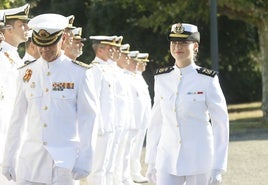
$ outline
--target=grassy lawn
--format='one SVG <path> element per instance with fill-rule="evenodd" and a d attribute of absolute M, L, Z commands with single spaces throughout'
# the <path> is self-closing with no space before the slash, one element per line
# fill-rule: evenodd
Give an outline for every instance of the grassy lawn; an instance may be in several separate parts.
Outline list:
<path fill-rule="evenodd" d="M 230 122 L 230 133 L 232 134 L 250 131 L 250 130 L 263 129 L 268 129 L 268 123 L 263 123 L 261 117 L 262 119 L 261 102 L 253 102 L 251 103 L 246 103 L 240 104 L 228 105 L 228 109 Z"/>

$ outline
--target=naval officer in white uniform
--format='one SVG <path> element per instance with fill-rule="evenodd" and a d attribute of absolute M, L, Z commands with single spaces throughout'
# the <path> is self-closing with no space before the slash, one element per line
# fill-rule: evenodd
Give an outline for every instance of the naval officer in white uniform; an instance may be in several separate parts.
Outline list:
<path fill-rule="evenodd" d="M 19 74 L 17 68 L 23 65 L 23 62 L 20 57 L 17 50 L 18 45 L 23 42 L 27 40 L 27 33 L 28 27 L 27 23 L 29 19 L 28 16 L 30 6 L 31 5 L 27 4 L 20 7 L 8 9 L 0 10 L 0 18 L 5 24 L 0 30 L 3 34 L 5 39 L 1 42 L 0 57 L 0 119 L 0 169 L 2 172 L 2 163 L 6 138 L 7 131 L 10 121 L 11 115 L 14 105 L 17 89 L 16 81 Z M 13 181 L 8 181 L 1 173 L 0 178 L 0 184 L 7 185 L 13 185 L 16 183 Z"/>
<path fill-rule="evenodd" d="M 172 56 L 175 60 L 175 65 L 173 66 L 160 69 L 156 72 L 155 79 L 155 92 L 154 103 L 152 113 L 152 119 L 148 129 L 147 142 L 146 162 L 149 164 L 147 174 L 150 181 L 154 181 L 158 185 L 215 185 L 220 184 L 222 177 L 222 173 L 226 171 L 227 167 L 227 158 L 229 138 L 229 122 L 226 101 L 220 86 L 217 74 L 215 71 L 200 67 L 195 64 L 196 57 L 200 40 L 200 36 L 197 26 L 190 24 L 178 23 L 173 25 L 169 33 L 168 38 L 170 42 L 170 51 Z"/>
<path fill-rule="evenodd" d="M 30 20 L 29 25 L 33 30 L 32 40 L 38 47 L 41 57 L 37 60 L 24 66 L 19 69 L 18 85 L 19 89 L 15 102 L 15 106 L 8 132 L 2 172 L 7 178 L 15 181 L 20 185 L 74 185 L 74 179 L 79 179 L 88 175 L 91 170 L 92 159 L 96 133 L 95 130 L 96 111 L 95 96 L 90 87 L 86 85 L 85 68 L 80 66 L 61 53 L 62 37 L 63 31 L 68 22 L 65 16 L 57 14 L 42 14 Z M 24 129 L 26 126 L 26 132 L 25 139 L 21 142 Z M 21 145 L 21 152 L 18 151 Z"/>
<path fill-rule="evenodd" d="M 133 179 L 134 182 L 139 183 L 144 183 L 148 182 L 148 179 L 142 175 L 141 171 L 142 171 L 141 159 L 143 146 L 146 133 L 148 125 L 150 121 L 151 105 L 151 98 L 150 98 L 148 86 L 142 75 L 142 73 L 146 70 L 147 62 L 149 62 L 149 54 L 147 53 L 139 53 L 135 59 L 137 62 L 135 78 L 134 82 L 133 82 L 136 87 L 135 105 L 134 112 L 135 122 L 139 131 L 136 134 L 134 139 L 130 157 L 130 167 L 131 175 Z"/>
<path fill-rule="evenodd" d="M 96 147 L 94 156 L 93 161 L 92 173 L 85 179 L 81 180 L 80 185 L 106 185 L 106 174 L 109 160 L 111 155 L 113 139 L 114 139 L 115 125 L 115 80 L 114 75 L 113 68 L 109 61 L 114 53 L 113 46 L 122 45 L 117 42 L 117 36 L 91 36 L 89 37 L 92 42 L 92 47 L 95 53 L 95 57 L 91 63 L 91 68 L 87 70 L 86 74 L 89 80 L 87 82 L 88 84 L 92 84 L 97 95 L 99 112 L 101 118 L 98 123 L 98 134 Z"/>

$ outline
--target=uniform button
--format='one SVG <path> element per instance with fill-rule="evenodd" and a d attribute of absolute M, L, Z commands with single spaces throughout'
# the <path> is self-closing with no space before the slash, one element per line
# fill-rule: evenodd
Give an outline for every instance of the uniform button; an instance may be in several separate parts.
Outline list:
<path fill-rule="evenodd" d="M 46 106 L 45 105 L 44 110 L 47 110 L 49 108 Z"/>
<path fill-rule="evenodd" d="M 174 112 L 176 112 L 176 109 L 174 109 Z"/>
<path fill-rule="evenodd" d="M 34 94 L 30 94 L 30 97 L 34 96 L 32 95 Z"/>
<path fill-rule="evenodd" d="M 181 140 L 179 138 L 178 140 L 178 144 L 181 144 Z"/>
<path fill-rule="evenodd" d="M 43 127 L 47 127 L 47 124 L 45 123 L 44 122 Z"/>
<path fill-rule="evenodd" d="M 65 98 L 64 94 L 63 96 L 62 94 L 62 98 Z"/>
<path fill-rule="evenodd" d="M 160 98 L 163 99 L 162 95 Z"/>
<path fill-rule="evenodd" d="M 177 124 L 176 127 L 179 127 L 179 124 Z"/>
<path fill-rule="evenodd" d="M 50 90 L 47 88 L 46 87 L 45 92 L 48 92 Z"/>
<path fill-rule="evenodd" d="M 47 72 L 47 76 L 50 76 L 52 74 L 49 72 Z"/>
<path fill-rule="evenodd" d="M 43 142 L 43 145 L 47 145 L 47 142 Z"/>

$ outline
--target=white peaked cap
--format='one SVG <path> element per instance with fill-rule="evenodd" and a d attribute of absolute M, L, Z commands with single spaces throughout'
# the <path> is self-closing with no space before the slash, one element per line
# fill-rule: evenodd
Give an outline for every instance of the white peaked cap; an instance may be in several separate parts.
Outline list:
<path fill-rule="evenodd" d="M 130 51 L 128 54 L 129 57 L 133 59 L 137 57 L 139 53 L 139 51 Z"/>
<path fill-rule="evenodd" d="M 33 30 L 33 41 L 36 45 L 41 46 L 48 46 L 53 44 L 57 42 L 61 36 L 63 32 L 63 30 L 67 27 L 68 23 L 68 19 L 64 16 L 58 14 L 48 13 L 46 14 L 42 14 L 35 17 L 28 22 L 28 26 Z"/>

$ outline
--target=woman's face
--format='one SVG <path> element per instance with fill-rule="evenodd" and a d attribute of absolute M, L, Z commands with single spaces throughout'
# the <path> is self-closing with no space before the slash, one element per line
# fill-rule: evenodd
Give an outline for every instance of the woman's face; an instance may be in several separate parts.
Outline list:
<path fill-rule="evenodd" d="M 185 67 L 189 65 L 193 62 L 194 62 L 195 52 L 194 52 L 197 48 L 198 50 L 198 44 L 197 42 L 187 41 L 171 41 L 170 44 L 170 50 L 171 54 L 175 60 L 178 67 Z"/>

